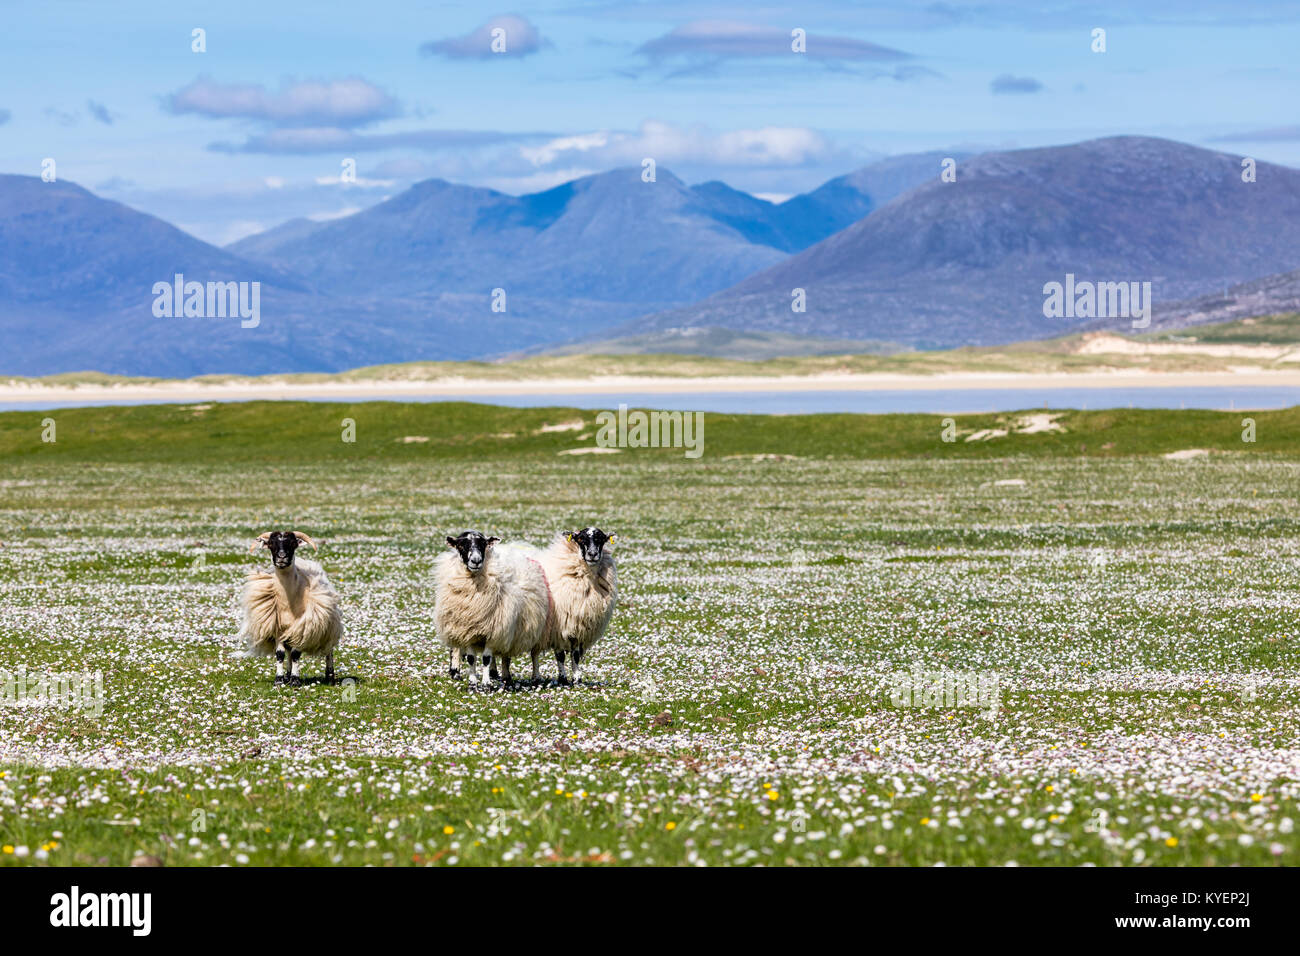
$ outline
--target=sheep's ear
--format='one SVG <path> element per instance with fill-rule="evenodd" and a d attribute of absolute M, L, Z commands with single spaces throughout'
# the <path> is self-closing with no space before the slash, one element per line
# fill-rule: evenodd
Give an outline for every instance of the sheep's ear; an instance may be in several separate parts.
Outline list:
<path fill-rule="evenodd" d="M 316 543 L 307 535 L 305 533 L 298 531 L 294 531 L 293 534 L 298 541 L 309 545 L 314 551 L 318 550 Z"/>
<path fill-rule="evenodd" d="M 449 547 L 456 548 L 457 543 L 457 539 L 447 535 L 445 539 Z"/>
<path fill-rule="evenodd" d="M 496 543 L 500 543 L 501 538 L 494 536 L 487 538 L 488 547 Z"/>
<path fill-rule="evenodd" d="M 616 542 L 618 538 L 618 533 L 610 533 L 607 537 L 607 543 L 612 544 Z"/>
<path fill-rule="evenodd" d="M 271 532 L 264 532 L 255 540 L 248 550 L 251 553 L 263 547 L 267 547 Z"/>
<path fill-rule="evenodd" d="M 573 532 L 565 531 L 567 532 L 563 532 L 563 537 L 566 542 L 571 542 L 575 536 Z"/>

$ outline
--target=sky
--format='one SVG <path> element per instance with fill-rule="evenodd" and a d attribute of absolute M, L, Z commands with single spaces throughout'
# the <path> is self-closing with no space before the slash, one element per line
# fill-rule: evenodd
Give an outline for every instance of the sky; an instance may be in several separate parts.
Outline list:
<path fill-rule="evenodd" d="M 1124 134 L 1161 136 L 1241 155 L 1300 167 L 1300 4 L 1215 0 L 1099 3 L 941 2 L 790 3 L 631 2 L 479 3 L 318 2 L 198 3 L 77 0 L 0 1 L 0 172 L 38 176 L 50 158 L 59 178 L 156 215 L 209 242 L 223 245 L 299 216 L 323 220 L 356 212 L 431 176 L 519 195 L 648 158 L 690 183 L 716 179 L 776 202 L 888 155 L 929 150 L 1015 149 Z M 1097 29 L 1105 30 L 1105 52 L 1094 51 Z"/>

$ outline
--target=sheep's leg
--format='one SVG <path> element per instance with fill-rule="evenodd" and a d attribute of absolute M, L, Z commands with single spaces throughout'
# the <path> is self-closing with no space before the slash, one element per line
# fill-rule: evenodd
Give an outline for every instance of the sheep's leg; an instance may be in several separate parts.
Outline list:
<path fill-rule="evenodd" d="M 327 653 L 326 658 L 324 682 L 331 685 L 335 684 L 334 659 L 334 655 L 332 650 Z"/>
<path fill-rule="evenodd" d="M 573 684 L 577 684 L 581 679 L 581 663 L 586 650 L 580 646 L 575 646 L 571 652 L 571 658 L 572 662 L 571 671 Z"/>
<path fill-rule="evenodd" d="M 558 668 L 558 677 L 557 681 L 559 685 L 565 685 L 569 683 L 568 679 L 565 672 L 565 652 L 562 650 L 555 650 L 555 657 Z"/>
<path fill-rule="evenodd" d="M 487 659 L 489 663 L 489 676 L 492 681 L 496 681 L 500 679 L 498 668 L 498 660 L 489 653 Z"/>
<path fill-rule="evenodd" d="M 291 649 L 289 653 L 289 673 L 288 682 L 290 686 L 301 686 L 301 665 L 300 660 L 302 653 L 299 649 Z"/>
<path fill-rule="evenodd" d="M 500 664 L 502 682 L 504 687 L 510 687 L 513 682 L 510 669 L 511 663 L 511 658 L 506 655 L 501 655 L 501 666 Z"/>
<path fill-rule="evenodd" d="M 483 688 L 487 687 L 489 669 L 491 665 L 491 656 L 485 644 L 479 644 L 472 647 L 468 656 L 468 663 L 471 686 Z"/>
<path fill-rule="evenodd" d="M 275 683 L 279 684 L 288 682 L 288 675 L 286 672 L 286 663 L 287 653 L 286 646 L 282 643 L 277 643 L 275 652 L 276 664 L 276 672 Z"/>
<path fill-rule="evenodd" d="M 478 669 L 476 665 L 476 658 L 473 648 L 468 648 L 465 656 L 467 681 L 471 688 L 477 685 L 479 676 Z"/>
<path fill-rule="evenodd" d="M 449 669 L 450 677 L 454 680 L 459 679 L 461 675 L 461 658 L 462 652 L 460 647 L 452 647 L 450 653 L 450 662 Z"/>
<path fill-rule="evenodd" d="M 481 657 L 481 682 L 483 687 L 487 688 L 491 686 L 491 682 L 496 681 L 498 677 L 496 662 L 494 656 L 489 648 L 485 647 Z"/>
<path fill-rule="evenodd" d="M 532 674 L 532 683 L 537 684 L 541 682 L 539 662 L 540 653 L 538 649 L 533 649 L 531 652 Z"/>

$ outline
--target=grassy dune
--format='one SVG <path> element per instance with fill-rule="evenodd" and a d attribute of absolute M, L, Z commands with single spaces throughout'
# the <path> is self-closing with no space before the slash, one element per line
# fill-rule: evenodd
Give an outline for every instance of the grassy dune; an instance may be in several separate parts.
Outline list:
<path fill-rule="evenodd" d="M 1079 354 L 1082 334 L 992 347 L 970 347 L 939 351 L 907 351 L 884 354 L 850 354 L 746 359 L 680 354 L 549 354 L 504 361 L 431 361 L 372 366 L 336 373 L 297 373 L 255 377 L 236 375 L 204 375 L 188 380 L 198 384 L 269 383 L 305 384 L 467 380 L 494 382 L 537 381 L 615 376 L 668 378 L 760 377 L 882 373 L 937 376 L 954 373 L 1061 374 L 1105 371 L 1192 372 L 1228 371 L 1244 363 L 1240 357 L 1212 356 L 1190 349 L 1180 354 Z M 1183 344 L 1286 345 L 1300 343 L 1300 315 L 1291 314 L 1130 336 L 1137 343 Z M 29 379 L 10 376 L 6 382 L 31 385 L 142 385 L 164 381 L 86 371 Z M 1269 360 L 1257 360 L 1259 367 L 1295 367 Z"/>
<path fill-rule="evenodd" d="M 561 457 L 589 427 L 592 413 L 453 405 L 266 405 L 151 407 L 0 415 L 0 671 L 27 676 L 101 670 L 102 712 L 33 699 L 0 705 L 0 865 L 124 863 L 145 854 L 171 865 L 347 864 L 1077 864 L 1296 864 L 1300 785 L 1295 568 L 1300 565 L 1300 454 L 1296 411 L 1256 414 L 1259 442 L 1242 444 L 1240 417 L 1198 412 L 1066 413 L 1063 431 L 943 443 L 937 416 L 707 417 L 705 457 L 637 450 L 601 457 Z M 619 533 L 621 602 L 608 638 L 591 653 L 586 686 L 474 693 L 449 679 L 431 628 L 430 570 L 445 532 L 475 526 L 541 544 L 557 529 L 594 522 Z M 344 686 L 273 687 L 269 662 L 236 657 L 236 591 L 244 572 L 266 562 L 244 551 L 253 534 L 273 525 L 307 529 L 344 600 L 349 636 L 339 658 Z M 978 700 L 891 697 L 899 676 L 974 674 L 990 692 Z M 955 423 L 968 434 L 1018 416 L 971 416 Z M 1171 461 L 1158 453 L 1192 446 L 1223 452 Z M 40 418 L 56 418 L 58 442 L 39 443 Z M 341 418 L 357 420 L 357 443 L 339 441 Z M 538 431 L 581 416 L 581 431 Z"/>
<path fill-rule="evenodd" d="M 1193 341 L 1204 344 L 1280 345 L 1287 344 L 1300 344 L 1300 314 L 1284 314 L 1235 320 L 1228 322 L 1192 327 L 1172 332 L 1155 333 L 1142 337 L 1154 340 L 1179 341 Z"/>

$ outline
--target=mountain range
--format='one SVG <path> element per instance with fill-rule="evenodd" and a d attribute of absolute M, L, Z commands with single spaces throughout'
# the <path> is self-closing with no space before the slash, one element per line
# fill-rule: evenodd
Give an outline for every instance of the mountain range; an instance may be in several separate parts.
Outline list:
<path fill-rule="evenodd" d="M 689 188 L 663 168 L 653 182 L 643 182 L 639 167 L 590 176 L 522 198 L 432 179 L 348 218 L 320 223 L 298 219 L 220 250 L 156 218 L 98 197 L 73 183 L 0 175 L 0 372 L 33 376 L 81 369 L 164 376 L 321 370 L 430 358 L 470 358 L 582 337 L 637 315 L 679 305 L 716 292 L 814 242 L 933 172 L 931 156 L 892 160 L 899 174 L 856 186 L 834 181 L 806 198 L 810 214 L 755 198 L 716 182 Z M 254 329 L 226 319 L 158 317 L 153 314 L 155 282 L 171 282 L 178 272 L 188 280 L 261 282 L 261 319 Z M 504 312 L 492 309 L 496 289 L 504 291 Z"/>
<path fill-rule="evenodd" d="M 997 344 L 1079 331 L 1081 319 L 1044 317 L 1044 285 L 1072 277 L 1085 282 L 1150 282 L 1155 310 L 1176 325 L 1180 311 L 1161 307 L 1300 266 L 1300 170 L 1258 162 L 1253 183 L 1243 181 L 1241 158 L 1159 139 L 1120 136 L 1068 146 L 983 154 L 959 165 L 955 183 L 934 177 L 827 239 L 700 302 L 639 319 L 612 331 L 614 336 L 684 327 L 714 327 L 892 341 L 923 348 Z M 1129 317 L 1090 324 L 1115 329 L 1132 328 Z M 792 310 L 792 290 L 804 289 L 805 313 Z"/>
<path fill-rule="evenodd" d="M 1253 183 L 1243 181 L 1241 158 L 1164 140 L 1124 136 L 1065 146 L 977 155 L 932 153 L 890 158 L 776 204 L 713 181 L 689 187 L 661 166 L 654 182 L 643 182 L 640 168 L 612 170 L 523 197 L 430 179 L 359 213 L 326 222 L 294 220 L 221 249 L 70 183 L 0 175 L 0 373 L 35 375 L 83 369 L 157 376 L 320 370 L 423 359 L 478 357 L 612 339 L 623 349 L 709 342 L 709 349 L 773 347 L 819 350 L 855 343 L 884 348 L 993 344 L 1076 331 L 1088 322 L 1043 317 L 1044 283 L 1066 279 L 1150 282 L 1157 326 L 1204 320 L 1226 289 L 1256 282 L 1281 302 L 1295 277 L 1265 278 L 1300 268 L 1300 171 L 1258 162 Z M 153 287 L 179 273 L 188 280 L 261 283 L 260 320 L 251 329 L 232 319 L 155 316 Z M 939 164 L 949 155 L 957 161 L 955 182 L 942 181 Z M 1129 320 L 1097 320 L 1092 327 L 1128 328 Z M 793 291 L 801 289 L 806 311 L 792 310 Z"/>

